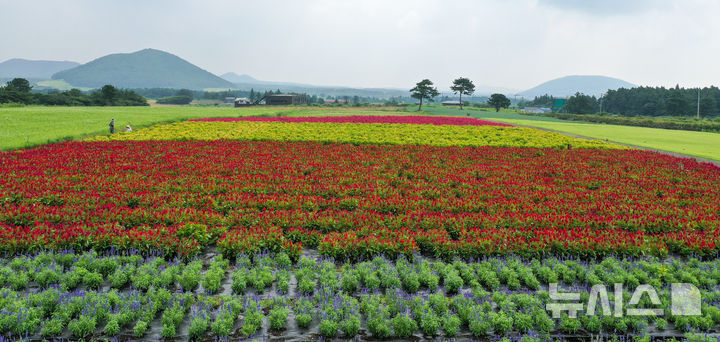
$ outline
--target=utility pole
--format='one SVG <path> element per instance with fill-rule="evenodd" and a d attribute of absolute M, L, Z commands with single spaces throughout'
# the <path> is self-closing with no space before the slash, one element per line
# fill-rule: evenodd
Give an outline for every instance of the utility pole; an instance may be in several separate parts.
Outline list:
<path fill-rule="evenodd" d="M 698 88 L 697 105 L 697 118 L 699 121 L 700 117 L 700 88 Z"/>

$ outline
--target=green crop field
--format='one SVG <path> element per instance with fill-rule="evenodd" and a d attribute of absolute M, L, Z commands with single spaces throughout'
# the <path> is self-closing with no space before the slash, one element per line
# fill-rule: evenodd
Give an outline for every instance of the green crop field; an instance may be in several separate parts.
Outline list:
<path fill-rule="evenodd" d="M 302 107 L 248 107 L 244 108 L 175 106 L 159 107 L 41 107 L 33 106 L 17 108 L 0 108 L 0 151 L 28 147 L 108 133 L 110 119 L 115 118 L 116 131 L 123 131 L 126 125 L 130 125 L 135 129 L 159 123 L 179 121 L 194 118 L 275 115 L 310 115 L 356 114 L 360 111 L 365 115 L 386 111 L 376 108 L 342 108 L 324 107 L 320 108 Z M 396 110 L 392 108 L 384 110 Z"/>
<path fill-rule="evenodd" d="M 470 109 L 461 111 L 456 108 L 446 108 L 430 107 L 425 110 L 428 114 L 441 115 L 465 115 L 469 112 L 471 117 L 545 129 L 587 137 L 647 148 L 678 153 L 715 160 L 720 160 L 720 134 L 716 133 L 676 130 L 603 124 L 597 124 L 562 120 L 553 118 L 521 115 L 516 113 L 483 111 Z"/>
<path fill-rule="evenodd" d="M 4 108 L 0 109 L 0 150 L 23 148 L 66 140 L 77 139 L 107 133 L 109 120 L 114 117 L 116 130 L 123 131 L 128 124 L 135 128 L 147 127 L 154 124 L 178 121 L 194 118 L 279 115 L 287 116 L 364 115 L 398 115 L 417 114 L 413 106 L 404 111 L 400 111 L 395 108 L 330 107 L 249 107 L 245 108 L 176 106 L 160 107 L 32 107 Z M 494 112 L 468 108 L 461 111 L 457 108 L 425 107 L 422 112 L 434 115 L 470 116 L 472 117 L 534 127 L 625 144 L 684 154 L 716 160 L 720 160 L 720 133 L 697 132 L 564 121 L 554 118 L 527 116 L 509 112 Z"/>

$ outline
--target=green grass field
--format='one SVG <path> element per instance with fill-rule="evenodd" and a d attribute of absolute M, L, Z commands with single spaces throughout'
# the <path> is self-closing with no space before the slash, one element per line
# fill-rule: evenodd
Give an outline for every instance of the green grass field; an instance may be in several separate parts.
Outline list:
<path fill-rule="evenodd" d="M 372 108 L 302 107 L 247 107 L 243 108 L 219 107 L 170 106 L 166 107 L 50 107 L 33 106 L 16 108 L 0 108 L 0 150 L 8 150 L 28 147 L 108 133 L 110 119 L 115 118 L 115 131 L 124 131 L 126 125 L 130 125 L 135 129 L 159 123 L 178 121 L 195 118 L 212 117 L 226 117 L 272 115 L 319 115 L 388 114 L 386 110 L 395 111 L 395 109 Z"/>
<path fill-rule="evenodd" d="M 562 120 L 553 118 L 523 115 L 515 113 L 501 112 L 500 113 L 475 110 L 460 110 L 456 108 L 429 107 L 423 110 L 429 114 L 440 115 L 461 115 L 466 116 L 469 112 L 471 117 L 545 129 L 587 137 L 647 148 L 678 153 L 715 160 L 720 160 L 720 134 L 716 133 L 675 130 L 602 124 L 597 124 Z"/>
<path fill-rule="evenodd" d="M 206 117 L 225 117 L 275 115 L 294 116 L 325 115 L 410 115 L 417 114 L 414 107 L 408 107 L 406 111 L 400 111 L 395 108 L 329 107 L 250 107 L 243 108 L 182 106 L 184 107 L 38 107 L 0 108 L 0 150 L 23 148 L 66 140 L 79 139 L 95 135 L 107 134 L 109 119 L 116 118 L 116 130 L 123 131 L 128 123 L 134 128 L 146 127 L 154 124 Z M 509 112 L 498 113 L 468 108 L 461 111 L 456 108 L 434 107 L 424 107 L 422 114 L 466 116 L 546 129 L 625 144 L 690 155 L 720 161 L 720 134 L 712 133 L 587 123 L 544 117 L 527 116 Z"/>

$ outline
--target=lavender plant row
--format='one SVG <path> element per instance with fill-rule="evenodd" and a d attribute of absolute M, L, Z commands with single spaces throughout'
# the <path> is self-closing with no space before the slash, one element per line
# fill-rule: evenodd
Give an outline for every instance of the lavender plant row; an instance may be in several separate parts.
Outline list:
<path fill-rule="evenodd" d="M 80 339 L 159 340 L 174 338 L 184 340 L 243 339 L 275 337 L 308 340 L 332 338 L 351 339 L 435 339 L 439 338 L 537 341 L 563 339 L 567 337 L 622 336 L 626 339 L 645 340 L 658 336 L 706 339 L 718 333 L 720 326 L 720 260 L 704 261 L 694 259 L 607 259 L 597 262 L 552 258 L 533 260 L 514 258 L 491 258 L 467 262 L 443 262 L 417 256 L 392 260 L 379 257 L 367 262 L 338 264 L 334 260 L 304 256 L 295 263 L 285 254 L 240 255 L 233 261 L 216 254 L 187 261 L 163 259 L 160 255 L 76 253 L 65 251 L 0 258 L 0 334 L 6 340 Z M 633 316 L 603 313 L 600 304 L 592 315 L 584 307 L 575 318 L 567 311 L 554 319 L 547 306 L 555 301 L 551 284 L 556 284 L 563 292 L 580 294 L 578 303 L 588 303 L 594 285 L 608 285 L 607 301 L 615 306 L 619 302 L 611 287 L 620 285 L 625 308 L 652 307 L 661 309 L 661 315 Z M 698 289 L 702 298 L 700 315 L 673 316 L 671 308 L 671 283 L 688 283 Z M 646 284 L 656 290 L 660 304 L 654 304 L 648 295 L 631 307 L 633 290 Z"/>

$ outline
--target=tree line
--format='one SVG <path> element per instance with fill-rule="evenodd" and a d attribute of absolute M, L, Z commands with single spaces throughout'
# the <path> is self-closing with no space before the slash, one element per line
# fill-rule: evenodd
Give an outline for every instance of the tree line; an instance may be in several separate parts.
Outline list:
<path fill-rule="evenodd" d="M 593 96 L 578 93 L 568 98 L 562 112 L 576 114 L 610 113 L 625 116 L 662 116 L 695 117 L 698 112 L 698 99 L 699 101 L 699 114 L 703 117 L 711 117 L 720 115 L 720 89 L 714 86 L 700 89 L 696 88 L 681 88 L 677 86 L 673 88 L 653 87 L 622 88 L 615 90 L 608 90 L 600 99 Z M 537 96 L 531 101 L 520 103 L 521 106 L 530 106 L 551 107 L 557 98 L 547 95 Z"/>
<path fill-rule="evenodd" d="M 251 102 L 255 102 L 269 95 L 284 93 L 280 89 L 274 90 L 256 90 L 252 88 L 249 90 L 238 90 L 230 89 L 222 91 L 207 91 L 167 88 L 136 88 L 132 90 L 141 95 L 151 99 L 157 99 L 158 103 L 170 101 L 174 102 L 186 100 L 188 104 L 193 99 L 214 100 L 223 101 L 226 97 L 241 98 L 248 98 Z M 404 99 L 396 98 L 386 98 L 369 96 L 347 95 L 343 95 L 307 94 L 307 104 L 323 104 L 327 101 L 332 104 L 349 104 L 356 105 L 385 103 L 389 101 L 403 102 Z M 187 101 L 187 97 L 191 97 L 190 101 Z M 178 96 L 184 96 L 185 98 L 178 98 Z"/>
<path fill-rule="evenodd" d="M 428 79 L 424 79 L 419 82 L 411 90 L 410 88 L 411 97 L 420 100 L 418 111 L 422 109 L 423 100 L 426 99 L 431 102 L 440 95 L 436 87 L 433 87 L 433 82 Z M 459 104 L 461 111 L 463 108 L 462 96 L 465 95 L 469 96 L 473 94 L 475 90 L 475 86 L 472 81 L 465 77 L 461 77 L 454 80 L 450 88 L 455 94 L 459 94 Z M 487 103 L 498 111 L 502 108 L 508 108 L 512 102 L 504 95 L 496 93 L 491 95 Z"/>
<path fill-rule="evenodd" d="M 696 88 L 681 88 L 677 86 L 673 88 L 655 87 L 640 87 L 628 89 L 609 90 L 606 95 L 602 97 L 603 111 L 613 113 L 632 116 L 636 115 L 649 116 L 697 116 L 698 94 L 700 99 L 699 106 L 701 116 L 717 116 L 720 112 L 718 106 L 720 102 L 720 89 L 714 86 L 700 89 Z"/>
<path fill-rule="evenodd" d="M 73 89 L 61 92 L 41 93 L 36 93 L 32 92 L 32 85 L 25 79 L 19 77 L 7 82 L 5 86 L 0 87 L 0 104 L 7 103 L 14 103 L 26 105 L 51 105 L 74 106 L 144 106 L 148 105 L 146 99 L 142 96 L 130 90 L 126 90 L 118 89 L 111 85 L 105 85 L 100 89 L 87 93 L 83 92 L 78 89 Z"/>

